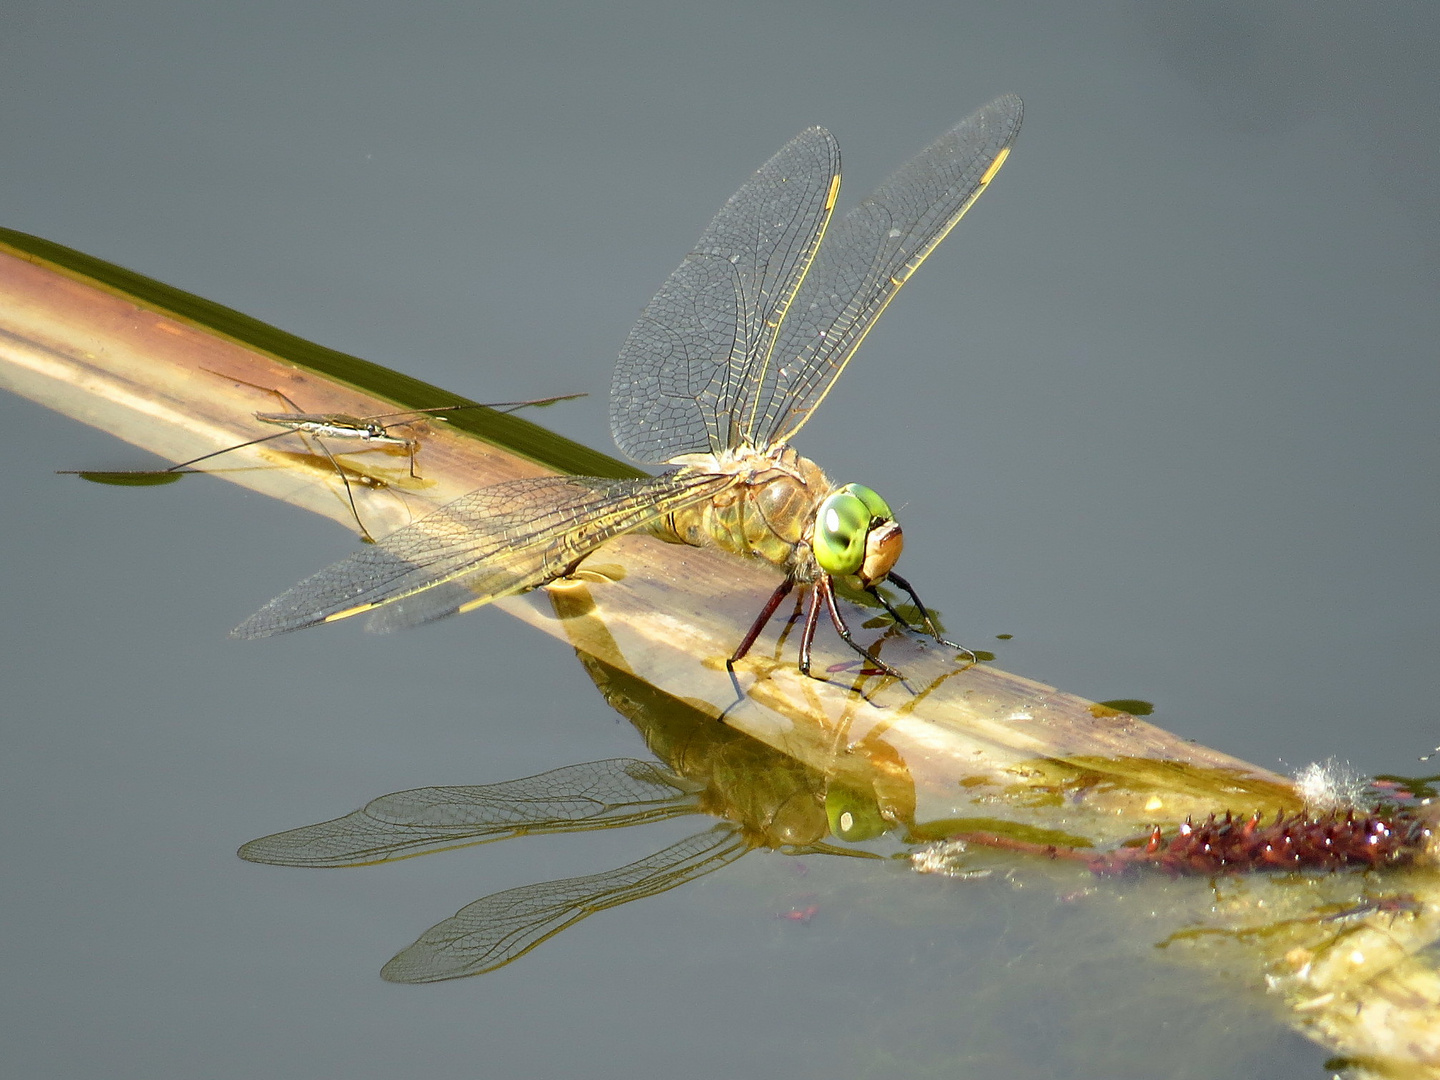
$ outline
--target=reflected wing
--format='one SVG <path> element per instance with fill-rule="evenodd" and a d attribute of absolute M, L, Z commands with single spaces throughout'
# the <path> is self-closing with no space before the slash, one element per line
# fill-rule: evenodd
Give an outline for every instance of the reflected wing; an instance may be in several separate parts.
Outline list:
<path fill-rule="evenodd" d="M 561 768 L 531 777 L 492 785 L 429 787 L 388 794 L 343 817 L 257 839 L 242 846 L 237 854 L 249 861 L 275 865 L 322 867 L 369 865 L 444 849 L 537 833 L 568 832 L 627 826 L 695 812 L 694 789 L 655 763 L 633 759 L 612 759 Z"/>
<path fill-rule="evenodd" d="M 504 891 L 476 901 L 430 929 L 387 963 L 380 974 L 388 981 L 410 983 L 434 982 L 479 974 L 501 967 L 592 913 L 669 890 L 738 859 L 751 847 L 734 826 L 722 824 L 624 867 L 594 875 L 547 882 Z"/>
<path fill-rule="evenodd" d="M 1018 96 L 1005 95 L 972 114 L 901 167 L 870 196 L 833 225 L 784 322 L 764 382 L 754 388 L 747 434 L 752 444 L 761 447 L 789 441 L 821 401 L 890 300 L 977 199 L 1005 159 L 1022 123 L 1022 104 Z"/>
<path fill-rule="evenodd" d="M 257 638 L 336 620 L 388 605 L 370 624 L 370 629 L 391 629 L 431 621 L 549 581 L 609 539 L 640 528 L 664 515 L 708 498 L 734 481 L 729 477 L 692 473 L 671 473 L 660 476 L 626 480 L 555 476 L 521 479 L 471 492 L 365 549 L 309 577 L 269 603 L 231 632 L 236 637 Z"/>
<path fill-rule="evenodd" d="M 616 365 L 612 385 L 611 428 L 618 447 L 637 461 L 657 463 L 691 452 L 718 452 L 739 443 L 752 387 L 764 383 L 775 335 L 814 256 L 839 191 L 839 151 L 832 135 L 819 127 L 808 129 L 781 149 L 724 205 L 691 252 L 661 288 L 633 328 Z"/>

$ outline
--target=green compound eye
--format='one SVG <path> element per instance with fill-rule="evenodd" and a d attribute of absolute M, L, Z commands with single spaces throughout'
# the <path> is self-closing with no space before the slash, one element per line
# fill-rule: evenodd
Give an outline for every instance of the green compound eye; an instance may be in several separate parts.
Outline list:
<path fill-rule="evenodd" d="M 872 515 L 864 501 L 856 495 L 842 489 L 828 496 L 821 504 L 817 513 L 813 542 L 814 555 L 821 568 L 833 576 L 846 576 L 854 574 L 861 567 L 865 552 L 865 543 Z"/>
<path fill-rule="evenodd" d="M 890 520 L 893 516 L 887 503 L 872 490 L 859 484 L 848 484 L 830 495 L 822 502 L 818 511 L 813 541 L 815 557 L 822 569 L 833 576 L 849 576 L 860 570 L 865 557 L 866 540 L 874 519 Z"/>
<path fill-rule="evenodd" d="M 882 815 L 873 794 L 867 796 L 854 789 L 833 784 L 826 793 L 825 802 L 827 817 L 832 835 L 839 839 L 851 842 L 867 840 L 879 836 L 888 830 L 889 824 Z"/>
<path fill-rule="evenodd" d="M 843 492 L 851 494 L 860 499 L 866 506 L 872 517 L 887 520 L 893 519 L 893 514 L 889 506 L 876 492 L 862 485 L 851 483 L 839 489 Z"/>

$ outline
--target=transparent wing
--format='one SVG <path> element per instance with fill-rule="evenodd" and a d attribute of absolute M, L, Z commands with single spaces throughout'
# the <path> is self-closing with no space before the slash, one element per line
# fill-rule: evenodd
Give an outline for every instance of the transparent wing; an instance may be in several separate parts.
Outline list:
<path fill-rule="evenodd" d="M 611 428 L 618 447 L 637 461 L 659 463 L 692 452 L 716 452 L 738 444 L 753 386 L 763 381 L 776 333 L 813 258 L 835 202 L 839 181 L 839 150 L 831 134 L 818 126 L 801 133 L 758 170 L 724 205 L 698 242 L 643 312 L 622 349 L 612 380 Z"/>
<path fill-rule="evenodd" d="M 549 476 L 516 480 L 472 492 L 306 579 L 272 601 L 231 632 L 235 637 L 258 638 L 343 618 L 389 605 L 369 628 L 387 630 L 440 618 L 552 580 L 607 540 L 642 527 L 668 513 L 707 499 L 733 481 L 729 477 L 682 472 L 638 479 Z"/>
<path fill-rule="evenodd" d="M 752 846 L 733 825 L 722 824 L 629 865 L 603 873 L 536 884 L 497 893 L 474 902 L 427 931 L 387 963 L 380 974 L 389 981 L 408 983 L 434 982 L 480 974 L 507 964 L 592 913 L 666 891 L 741 858 Z"/>
<path fill-rule="evenodd" d="M 821 401 L 890 300 L 978 198 L 1005 159 L 1022 123 L 1022 102 L 1017 96 L 1006 94 L 969 116 L 894 173 L 867 199 L 834 223 L 784 322 L 763 382 L 754 387 L 747 436 L 758 448 L 790 440 Z"/>
<path fill-rule="evenodd" d="M 538 833 L 579 831 L 626 826 L 696 812 L 694 788 L 655 763 L 634 759 L 611 759 L 557 769 L 531 777 L 492 785 L 428 787 L 385 795 L 340 818 L 263 837 L 241 846 L 239 856 L 253 862 L 288 866 L 329 867 L 367 865 L 443 849 Z"/>

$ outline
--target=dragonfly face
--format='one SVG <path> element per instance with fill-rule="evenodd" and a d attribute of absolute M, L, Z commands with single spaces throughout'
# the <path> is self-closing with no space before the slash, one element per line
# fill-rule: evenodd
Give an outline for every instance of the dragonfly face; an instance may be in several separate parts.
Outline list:
<path fill-rule="evenodd" d="M 669 466 L 671 470 L 639 481 L 546 476 L 479 489 L 299 584 L 236 629 L 238 637 L 264 636 L 379 609 L 371 625 L 382 630 L 431 621 L 561 577 L 609 538 L 644 529 L 668 539 L 765 559 L 786 575 L 730 659 L 731 665 L 746 654 L 779 604 L 796 585 L 810 588 L 810 606 L 800 644 L 800 669 L 808 673 L 811 641 L 822 605 L 844 641 L 887 674 L 900 674 L 853 640 L 835 602 L 834 578 L 853 578 L 902 623 L 902 618 L 876 588 L 885 579 L 907 592 L 921 613 L 924 630 L 949 647 L 906 581 L 893 572 L 904 538 L 888 506 L 869 488 L 831 485 L 821 470 L 787 445 L 829 391 L 888 302 L 985 189 L 1008 155 L 1021 123 L 1021 101 L 1007 94 L 972 114 L 909 161 L 852 211 L 831 224 L 840 179 L 838 146 L 824 128 L 811 128 L 790 141 L 733 195 L 643 312 L 622 349 L 612 380 L 611 428 L 619 448 L 638 462 Z"/>
<path fill-rule="evenodd" d="M 897 561 L 903 546 L 903 535 L 888 506 L 874 491 L 857 484 L 849 484 L 825 498 L 817 509 L 812 545 L 817 563 L 824 572 L 836 577 L 858 576 L 864 588 L 877 584 L 884 579 Z"/>

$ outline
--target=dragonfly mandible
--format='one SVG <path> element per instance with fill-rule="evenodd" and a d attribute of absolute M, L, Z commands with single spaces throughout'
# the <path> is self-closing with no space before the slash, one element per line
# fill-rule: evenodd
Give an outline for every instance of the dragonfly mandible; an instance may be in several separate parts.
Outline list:
<path fill-rule="evenodd" d="M 471 492 L 298 584 L 235 628 L 235 637 L 262 637 L 373 611 L 370 629 L 389 630 L 452 615 L 565 576 L 608 539 L 643 530 L 668 540 L 761 558 L 782 568 L 785 576 L 727 662 L 731 666 L 746 654 L 783 600 L 797 585 L 811 589 L 799 649 L 799 669 L 809 675 L 813 639 L 822 607 L 846 644 L 886 674 L 900 674 L 853 638 L 835 602 L 835 580 L 849 579 L 877 598 L 900 625 L 908 625 L 877 587 L 889 580 L 913 598 L 925 632 L 949 647 L 910 584 L 892 570 L 903 546 L 901 528 L 881 496 L 859 484 L 836 485 L 788 444 L 821 402 L 889 301 L 979 197 L 1005 161 L 1021 124 L 1022 102 L 1008 94 L 977 110 L 906 163 L 863 202 L 830 225 L 840 181 L 838 145 L 827 130 L 813 126 L 786 144 L 729 199 L 635 324 L 618 359 L 612 380 L 611 429 L 620 450 L 639 462 L 672 466 L 661 475 L 637 479 L 552 476 L 516 480 Z"/>

